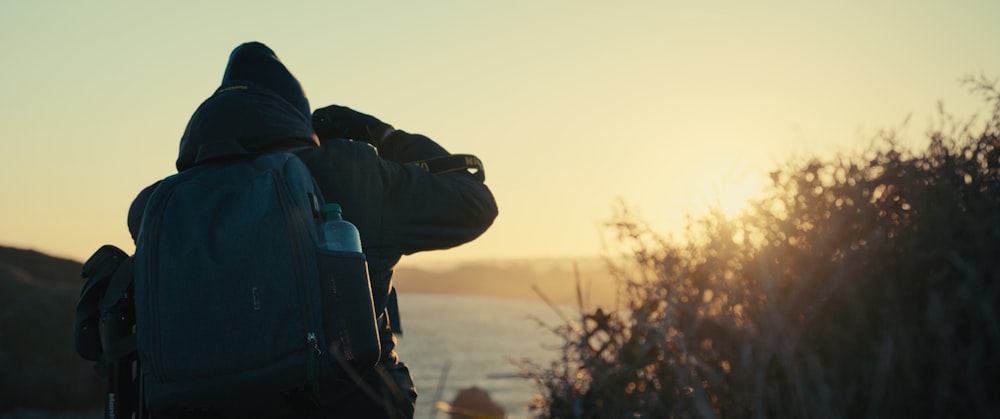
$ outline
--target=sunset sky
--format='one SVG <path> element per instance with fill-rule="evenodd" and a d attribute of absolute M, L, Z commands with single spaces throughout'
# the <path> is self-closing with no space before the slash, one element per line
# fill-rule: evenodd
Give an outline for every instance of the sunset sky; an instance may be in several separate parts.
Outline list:
<path fill-rule="evenodd" d="M 957 80 L 971 74 L 1000 78 L 1000 1 L 983 1 L 699 2 L 659 1 L 611 2 L 585 1 L 285 2 L 168 2 L 152 5 L 136 2 L 6 1 L 0 7 L 0 200 L 0 243 L 82 260 L 105 242 L 133 251 L 125 223 L 128 205 L 141 188 L 173 172 L 179 137 L 192 111 L 218 86 L 230 51 L 242 42 L 258 40 L 272 47 L 305 87 L 313 108 L 339 103 L 372 114 L 401 129 L 428 135 L 452 152 L 477 154 L 486 164 L 487 182 L 496 196 L 501 213 L 493 228 L 475 242 L 456 249 L 414 257 L 413 263 L 601 255 L 604 228 L 619 198 L 663 233 L 680 229 L 687 213 L 697 213 L 716 200 L 726 208 L 736 207 L 759 187 L 766 172 L 791 156 L 857 150 L 880 130 L 897 128 L 910 115 L 904 134 L 912 146 L 920 146 L 939 101 L 954 115 L 965 118 L 985 106 Z"/>

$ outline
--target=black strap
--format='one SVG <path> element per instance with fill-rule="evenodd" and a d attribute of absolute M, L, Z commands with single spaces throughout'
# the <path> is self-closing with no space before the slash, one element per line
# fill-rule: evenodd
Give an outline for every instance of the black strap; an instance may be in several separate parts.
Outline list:
<path fill-rule="evenodd" d="M 104 294 L 99 307 L 102 312 L 108 311 L 116 305 L 124 296 L 126 292 L 133 282 L 134 270 L 134 260 L 131 258 L 124 260 L 115 272 Z"/>
<path fill-rule="evenodd" d="M 432 173 L 444 173 L 464 170 L 473 175 L 480 181 L 485 181 L 485 172 L 484 167 L 480 159 L 474 155 L 466 154 L 455 154 L 443 156 L 435 157 L 429 159 L 410 162 Z"/>
<path fill-rule="evenodd" d="M 98 278 L 109 275 L 116 270 L 121 261 L 129 257 L 125 252 L 113 245 L 103 245 L 82 265 L 82 276 L 86 278 Z"/>
<path fill-rule="evenodd" d="M 97 361 L 100 357 L 103 350 L 101 345 L 100 330 L 100 313 L 98 305 L 107 285 L 108 276 L 95 276 L 89 278 L 84 287 L 76 309 L 74 325 L 74 342 L 77 353 L 83 358 L 90 361 Z"/>
<path fill-rule="evenodd" d="M 103 351 L 100 333 L 100 314 L 103 300 L 107 294 L 108 286 L 119 267 L 128 257 L 124 251 L 112 245 L 104 245 L 95 252 L 82 266 L 82 274 L 87 280 L 82 290 L 76 307 L 74 331 L 74 341 L 77 352 L 82 358 L 92 361 L 98 361 Z"/>
<path fill-rule="evenodd" d="M 402 335 L 401 319 L 400 316 L 396 289 L 393 287 L 390 291 L 387 303 L 387 313 L 391 328 L 391 331 L 395 334 Z"/>
<path fill-rule="evenodd" d="M 137 337 L 134 333 L 124 336 L 110 344 L 102 355 L 97 368 L 103 371 L 107 371 L 106 367 L 117 361 L 121 360 L 130 355 L 136 353 L 137 349 Z"/>

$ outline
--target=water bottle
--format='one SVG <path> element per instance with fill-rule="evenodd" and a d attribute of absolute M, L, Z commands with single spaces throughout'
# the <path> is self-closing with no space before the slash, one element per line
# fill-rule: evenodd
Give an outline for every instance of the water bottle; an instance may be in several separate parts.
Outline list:
<path fill-rule="evenodd" d="M 324 319 L 324 331 L 331 360 L 340 367 L 351 367 L 360 371 L 374 366 L 379 360 L 381 347 L 379 338 L 367 265 L 358 230 L 354 225 L 343 219 L 340 204 L 325 204 L 321 209 L 322 219 L 318 230 L 319 246 L 317 258 L 321 282 Z"/>
<path fill-rule="evenodd" d="M 362 254 L 362 249 L 360 235 L 356 227 L 351 223 L 343 219 L 341 205 L 334 203 L 322 205 L 321 210 L 323 220 L 320 225 L 319 234 L 320 246 L 322 249 L 334 252 L 346 252 Z"/>

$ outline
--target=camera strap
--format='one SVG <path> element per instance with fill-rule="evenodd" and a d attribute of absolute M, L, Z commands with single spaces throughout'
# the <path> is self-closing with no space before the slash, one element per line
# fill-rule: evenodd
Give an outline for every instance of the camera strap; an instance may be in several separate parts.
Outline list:
<path fill-rule="evenodd" d="M 485 181 L 485 174 L 484 167 L 480 159 L 474 155 L 466 154 L 454 154 L 443 156 L 435 157 L 428 159 L 410 162 L 434 174 L 452 172 L 464 170 L 471 174 L 481 181 Z"/>

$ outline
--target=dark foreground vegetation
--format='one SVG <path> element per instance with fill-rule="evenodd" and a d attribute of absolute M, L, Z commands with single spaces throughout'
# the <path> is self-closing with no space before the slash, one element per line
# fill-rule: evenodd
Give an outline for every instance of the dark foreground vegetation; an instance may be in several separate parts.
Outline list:
<path fill-rule="evenodd" d="M 808 418 L 1000 417 L 1000 193 L 1000 94 L 991 80 L 969 79 L 974 92 L 986 96 L 987 118 L 961 122 L 942 112 L 928 132 L 930 145 L 918 152 L 905 149 L 893 132 L 883 133 L 866 152 L 829 159 L 796 159 L 772 174 L 772 185 L 747 213 L 731 219 L 716 213 L 693 221 L 684 241 L 663 238 L 622 209 L 612 224 L 626 256 L 610 258 L 624 289 L 620 310 L 581 308 L 580 317 L 556 328 L 564 343 L 561 360 L 547 366 L 527 364 L 524 372 L 537 381 L 542 393 L 533 407 L 541 418 L 709 418 L 713 417 Z"/>
<path fill-rule="evenodd" d="M 80 409 L 99 405 L 103 399 L 104 387 L 90 362 L 85 361 L 76 354 L 72 340 L 74 312 L 82 282 L 80 278 L 81 266 L 79 262 L 51 257 L 34 251 L 4 247 L 0 247 L 0 414 L 15 407 L 54 409 Z"/>

